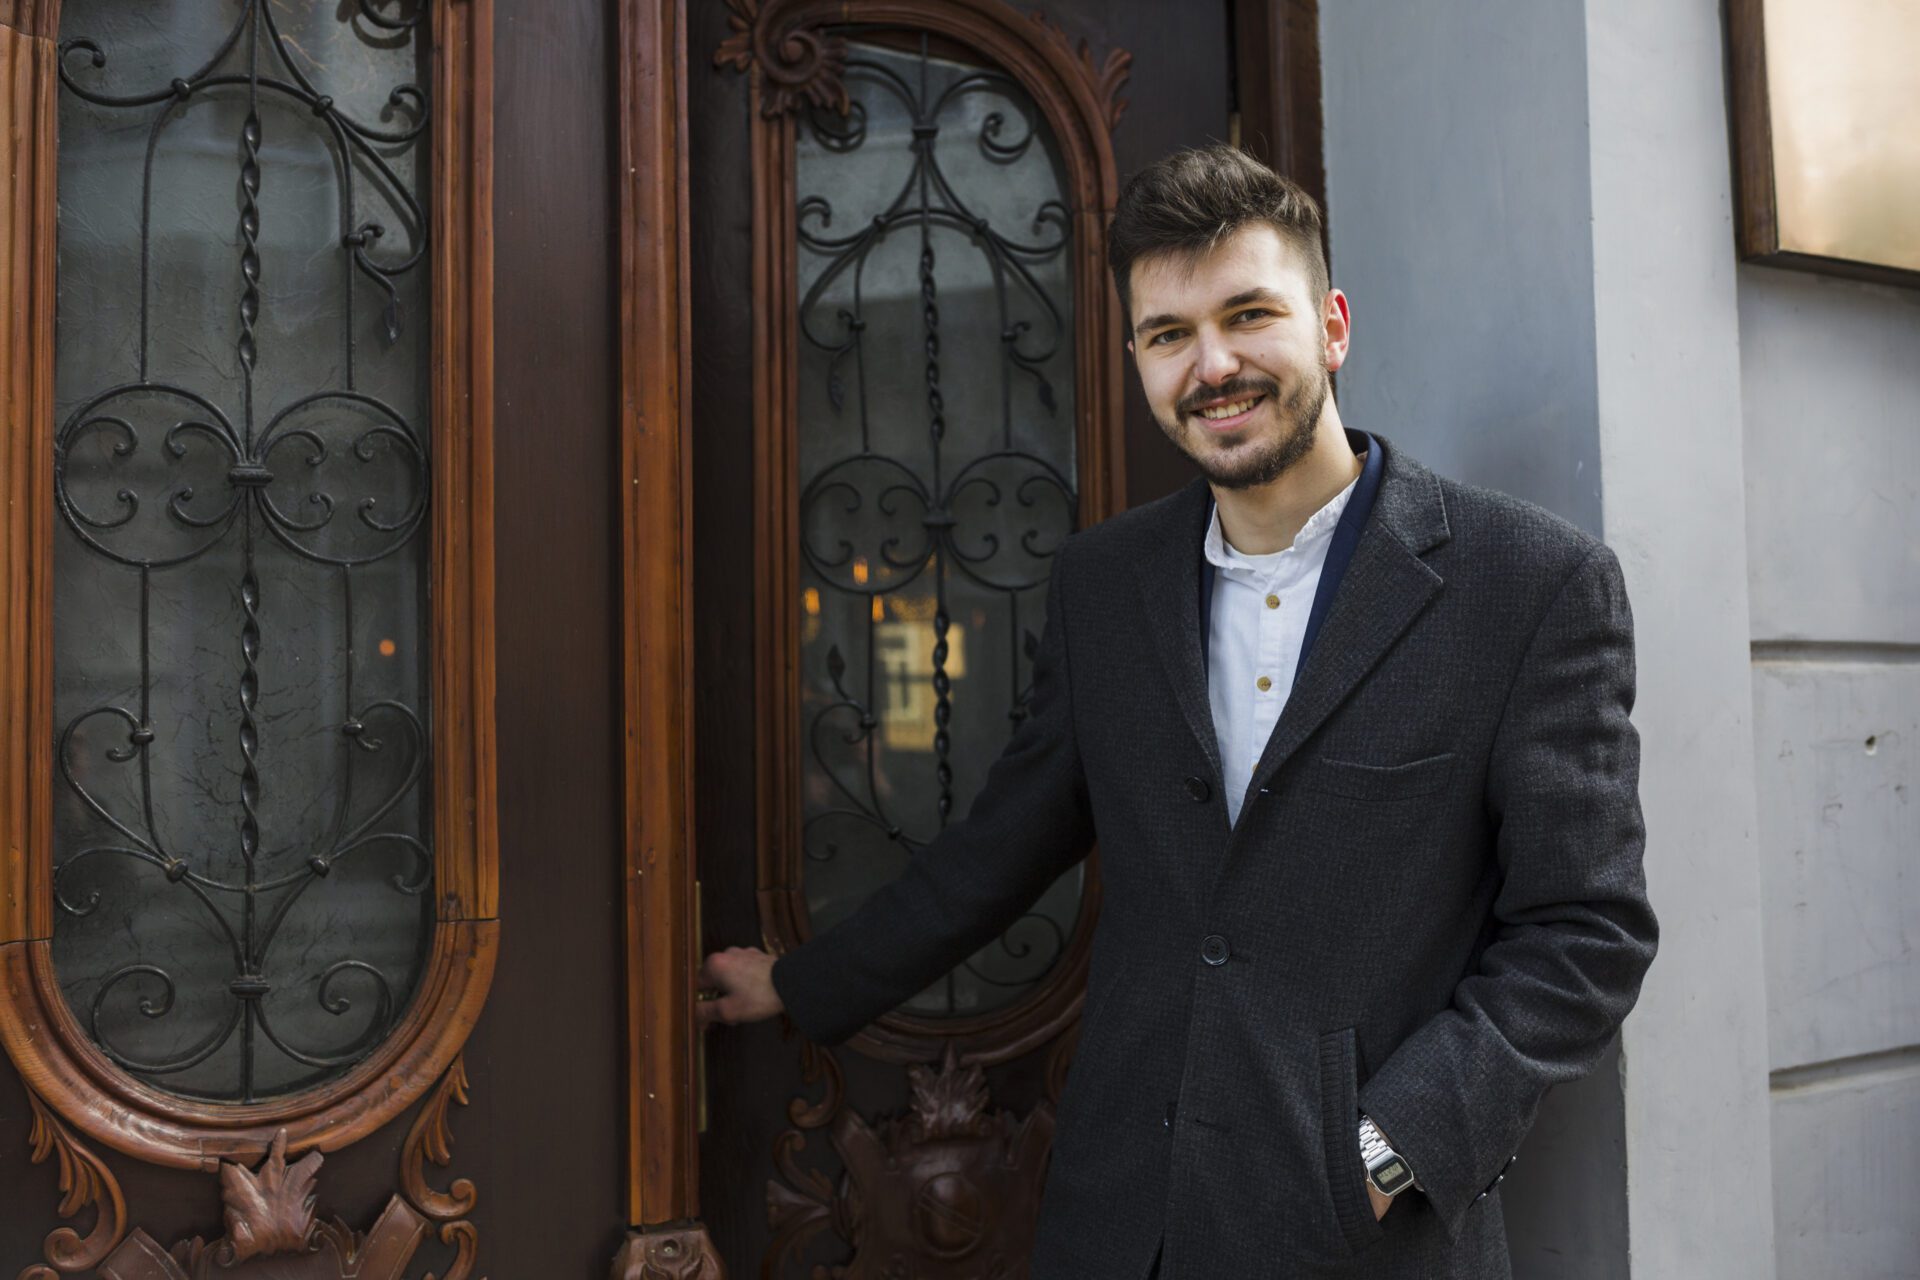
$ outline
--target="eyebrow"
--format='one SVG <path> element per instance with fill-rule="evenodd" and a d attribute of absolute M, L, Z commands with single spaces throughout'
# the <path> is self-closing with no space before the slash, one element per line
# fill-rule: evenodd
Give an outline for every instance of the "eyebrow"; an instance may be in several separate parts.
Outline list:
<path fill-rule="evenodd" d="M 1233 295 L 1222 302 L 1217 309 L 1223 311 L 1230 310 L 1256 302 L 1261 302 L 1277 304 L 1283 301 L 1281 295 L 1269 289 L 1257 287 Z M 1136 334 L 1177 324 L 1184 323 L 1183 317 L 1170 313 L 1162 313 L 1146 318 L 1134 327 Z"/>

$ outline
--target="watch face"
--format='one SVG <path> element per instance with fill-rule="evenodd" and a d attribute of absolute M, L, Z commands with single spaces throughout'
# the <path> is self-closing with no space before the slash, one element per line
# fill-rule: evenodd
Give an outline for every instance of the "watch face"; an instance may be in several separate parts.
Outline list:
<path fill-rule="evenodd" d="M 1394 1196 L 1412 1184 L 1413 1178 L 1410 1170 L 1403 1161 L 1393 1157 L 1378 1167 L 1369 1170 L 1369 1176 L 1374 1185 L 1383 1195 Z"/>

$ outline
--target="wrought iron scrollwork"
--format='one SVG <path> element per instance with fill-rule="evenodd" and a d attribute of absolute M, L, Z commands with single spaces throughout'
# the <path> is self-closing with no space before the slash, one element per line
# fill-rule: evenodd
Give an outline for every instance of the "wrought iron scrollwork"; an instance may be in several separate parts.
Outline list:
<path fill-rule="evenodd" d="M 802 850 L 811 876 L 850 853 L 883 860 L 916 852 L 948 825 L 965 799 L 956 775 L 955 704 L 995 696 L 980 686 L 956 687 L 957 587 L 967 588 L 966 639 L 981 667 L 989 645 L 1010 677 L 1003 693 L 1008 728 L 1025 718 L 1039 600 L 1052 556 L 1078 519 L 1071 411 L 1071 221 L 1036 108 L 1010 76 L 933 58 L 922 39 L 917 57 L 863 42 L 859 31 L 827 32 L 849 51 L 837 81 L 847 95 L 844 113 L 823 102 L 804 109 L 796 223 L 802 263 L 798 326 L 803 345 L 800 524 L 801 585 L 811 614 L 838 619 L 802 635 L 802 662 L 810 668 Z M 1042 981 L 1067 948 L 1073 915 L 1056 904 L 1023 917 L 991 950 L 991 966 L 969 960 L 946 984 L 943 1013 L 949 1017 L 1003 1004 Z M 943 147 L 964 146 L 988 175 L 1026 161 L 1013 188 L 1033 201 L 1014 227 L 976 207 Z M 882 750 L 886 707 L 904 681 L 925 686 L 926 750 L 909 755 Z M 924 627 L 925 669 L 903 674 L 881 670 L 879 630 L 903 610 Z M 985 341 L 995 373 L 991 395 L 969 384 L 963 406 L 948 383 L 960 374 L 953 344 L 978 351 Z M 836 185 L 835 166 L 878 147 L 906 153 L 896 175 L 867 159 L 867 185 L 848 191 Z M 897 419 L 909 411 L 902 372 L 910 359 L 917 373 L 921 441 L 905 442 Z M 960 327 L 942 318 L 943 292 L 957 279 L 978 294 Z M 925 768 L 932 774 L 927 805 L 913 805 L 908 771 Z M 894 321 L 874 324 L 882 293 Z"/>
<path fill-rule="evenodd" d="M 190 72 L 129 92 L 101 87 L 114 50 L 89 34 L 61 40 L 59 76 L 65 91 L 104 118 L 149 113 L 140 186 L 137 376 L 80 398 L 56 430 L 53 481 L 56 510 L 95 568 L 56 576 L 56 597 L 82 589 L 106 596 L 124 583 L 138 594 L 137 694 L 86 705 L 88 672 L 65 680 L 56 762 L 74 818 L 61 829 L 53 887 L 61 921 L 89 918 L 116 892 L 138 896 L 117 906 L 131 914 L 150 902 L 190 913 L 228 958 L 228 973 L 183 972 L 142 954 L 94 980 L 90 996 L 67 986 L 96 1045 L 124 1070 L 193 1095 L 252 1103 L 262 1095 L 261 1054 L 278 1054 L 274 1079 L 313 1083 L 364 1059 L 396 1024 L 414 979 L 359 955 L 329 955 L 310 927 L 297 955 L 286 955 L 289 917 L 341 868 L 378 859 L 388 890 L 415 900 L 416 953 L 431 923 L 432 853 L 400 806 L 420 807 L 429 742 L 418 700 L 359 692 L 364 651 L 354 587 L 417 548 L 432 486 L 426 437 L 409 415 L 361 385 L 366 353 L 356 335 L 356 280 L 376 289 L 384 354 L 411 360 L 418 338 L 408 332 L 400 283 L 427 260 L 427 223 L 416 178 L 401 173 L 403 155 L 418 161 L 430 119 L 427 90 L 409 80 L 388 89 L 377 125 L 323 91 L 319 65 L 281 26 L 268 0 L 245 0 L 211 53 Z M 153 369 L 156 166 L 166 160 L 165 133 L 205 101 L 244 108 L 237 144 L 237 283 L 231 377 L 217 369 L 218 392 L 158 377 Z M 335 241 L 343 297 L 337 384 L 300 391 L 272 411 L 262 389 L 264 291 L 261 194 L 279 155 L 263 121 L 289 119 L 288 104 L 305 109 L 338 182 Z M 240 632 L 225 644 L 196 639 L 194 662 L 231 662 L 232 739 L 189 744 L 156 704 L 156 681 L 179 676 L 155 651 L 154 595 L 162 582 L 192 573 L 192 608 L 229 567 Z M 334 783 L 272 768 L 265 668 L 323 661 L 340 652 L 338 706 L 305 712 L 333 739 Z M 182 756 L 230 751 L 238 780 L 231 848 L 168 832 L 170 805 L 190 770 Z M 412 50 L 425 39 L 424 2 L 359 0 L 338 15 L 369 49 Z M 174 1017 L 191 989 L 204 1035 L 157 1053 L 141 1025 Z M 272 831 L 262 803 L 273 790 L 310 796 L 277 812 L 315 815 L 305 829 Z M 275 992 L 306 987 L 303 1033 L 276 1024 Z M 171 1084 L 224 1051 L 233 1059 L 230 1085 Z M 338 1026 L 338 1043 L 307 1043 L 314 1026 Z M 225 601 L 197 623 L 213 627 Z M 294 587 L 288 565 L 308 566 Z"/>

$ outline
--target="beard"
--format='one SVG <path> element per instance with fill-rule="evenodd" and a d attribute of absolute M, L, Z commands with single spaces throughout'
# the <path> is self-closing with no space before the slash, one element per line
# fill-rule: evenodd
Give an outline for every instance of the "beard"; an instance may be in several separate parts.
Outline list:
<path fill-rule="evenodd" d="M 1235 491 L 1269 484 L 1310 453 L 1330 387 L 1330 375 L 1323 362 L 1314 375 L 1302 380 L 1284 401 L 1279 399 L 1279 385 L 1268 377 L 1238 378 L 1186 397 L 1175 408 L 1174 421 L 1158 420 L 1170 441 L 1196 463 L 1211 485 Z M 1264 396 L 1279 418 L 1279 430 L 1271 439 L 1240 445 L 1241 435 L 1189 442 L 1187 420 L 1201 402 Z"/>

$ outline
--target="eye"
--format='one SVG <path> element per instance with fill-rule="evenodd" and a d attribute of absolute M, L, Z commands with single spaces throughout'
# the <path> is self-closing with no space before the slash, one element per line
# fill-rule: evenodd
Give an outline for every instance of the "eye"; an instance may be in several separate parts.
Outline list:
<path fill-rule="evenodd" d="M 1185 331 L 1177 329 L 1170 329 L 1157 332 L 1148 339 L 1147 345 L 1152 346 L 1165 345 L 1183 336 Z"/>
<path fill-rule="evenodd" d="M 1273 313 L 1265 308 L 1249 308 L 1239 312 L 1233 317 L 1233 321 L 1237 323 L 1250 318 L 1254 319 L 1271 317 Z"/>

